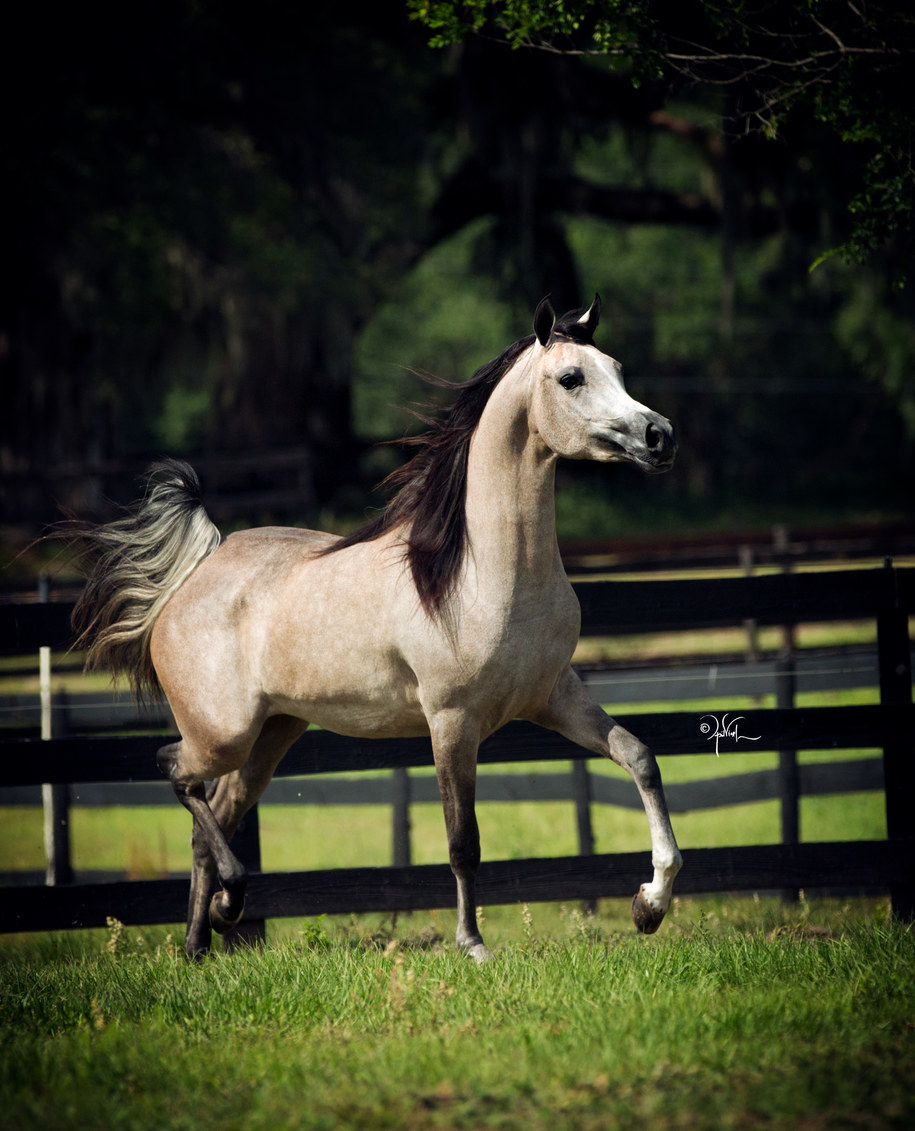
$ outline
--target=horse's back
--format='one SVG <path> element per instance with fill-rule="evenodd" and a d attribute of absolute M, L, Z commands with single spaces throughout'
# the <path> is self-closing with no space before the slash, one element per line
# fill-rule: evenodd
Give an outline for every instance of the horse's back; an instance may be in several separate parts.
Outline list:
<path fill-rule="evenodd" d="M 570 658 L 577 636 L 577 605 L 563 574 L 536 599 L 507 610 L 492 610 L 475 580 L 470 583 L 457 621 L 438 623 L 423 613 L 404 558 L 402 541 L 393 534 L 327 554 L 334 536 L 296 528 L 267 527 L 232 534 L 187 580 L 164 609 L 153 637 L 155 668 L 178 721 L 184 710 L 235 733 L 245 731 L 249 720 L 277 713 L 296 715 L 336 732 L 359 736 L 407 735 L 426 733 L 428 713 L 457 704 L 478 717 L 487 733 L 517 714 L 528 716 L 546 703 L 556 679 Z"/>
<path fill-rule="evenodd" d="M 238 556 L 269 557 L 276 553 L 302 554 L 310 558 L 327 549 L 339 540 L 338 536 L 325 532 L 296 527 L 268 526 L 245 529 L 228 535 L 220 546 L 220 551 L 224 550 Z"/>
<path fill-rule="evenodd" d="M 396 627 L 412 614 L 409 592 L 399 581 L 403 575 L 402 554 L 383 541 L 353 546 L 334 554 L 321 553 L 338 540 L 332 535 L 296 528 L 266 527 L 234 533 L 192 574 L 163 609 L 153 635 L 153 662 L 177 720 L 186 699 L 189 712 L 206 714 L 216 726 L 215 703 L 229 730 L 243 730 L 248 718 L 287 712 L 344 733 L 366 734 L 422 731 L 424 722 L 416 703 L 416 681 L 396 644 Z"/>

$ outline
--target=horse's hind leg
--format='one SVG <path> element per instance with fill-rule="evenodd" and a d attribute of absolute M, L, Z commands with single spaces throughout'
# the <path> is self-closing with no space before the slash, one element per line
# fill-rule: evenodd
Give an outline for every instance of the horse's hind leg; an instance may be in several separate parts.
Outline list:
<path fill-rule="evenodd" d="M 200 934 L 191 930 L 191 919 L 197 920 L 196 910 L 211 883 L 212 864 L 223 888 L 220 901 L 219 918 L 214 925 L 224 930 L 239 920 L 243 911 L 246 870 L 230 850 L 227 839 L 208 802 L 203 780 L 185 778 L 182 763 L 185 747 L 184 741 L 180 741 L 161 748 L 156 755 L 159 766 L 171 782 L 176 796 L 193 817 L 193 863 L 188 935 L 185 949 L 190 956 L 202 953 L 208 948 Z"/>
<path fill-rule="evenodd" d="M 209 797 L 204 794 L 202 783 L 184 784 L 180 779 L 180 742 L 164 748 L 158 754 L 160 766 L 172 781 L 176 794 L 194 818 L 192 874 L 185 948 L 190 957 L 206 954 L 211 942 L 211 928 L 223 933 L 238 922 L 243 912 L 246 871 L 231 851 L 229 843 L 245 813 L 255 804 L 271 779 L 278 764 L 290 746 L 307 728 L 307 722 L 287 716 L 275 716 L 266 721 L 245 762 L 240 768 L 219 778 Z M 224 890 L 213 893 L 217 877 Z"/>
<path fill-rule="evenodd" d="M 244 816 L 260 798 L 272 778 L 277 766 L 291 745 L 307 730 L 308 722 L 289 716 L 273 716 L 266 721 L 252 749 L 247 762 L 238 770 L 228 774 L 218 780 L 209 804 L 227 839 L 231 840 Z M 208 909 L 205 901 L 193 926 L 195 935 L 208 924 L 221 933 L 233 925 L 235 921 L 220 922 L 222 893 L 217 893 L 210 901 Z"/>
<path fill-rule="evenodd" d="M 190 958 L 204 957 L 211 947 L 212 931 L 209 919 L 209 909 L 216 885 L 216 867 L 215 860 L 210 851 L 207 839 L 200 825 L 195 818 L 192 833 L 192 866 L 185 941 L 185 951 Z M 217 783 L 212 783 L 208 793 L 208 801 L 214 795 Z"/>

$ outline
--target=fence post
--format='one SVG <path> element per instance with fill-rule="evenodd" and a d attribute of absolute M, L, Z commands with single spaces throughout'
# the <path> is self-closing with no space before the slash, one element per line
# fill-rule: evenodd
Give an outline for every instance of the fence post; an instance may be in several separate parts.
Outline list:
<path fill-rule="evenodd" d="M 593 797 L 590 776 L 585 759 L 572 761 L 573 792 L 575 804 L 579 846 L 579 856 L 588 857 L 594 855 L 594 840 L 591 816 L 591 805 Z M 592 912 L 596 910 L 597 902 L 594 898 L 583 901 L 583 910 Z"/>
<path fill-rule="evenodd" d="M 393 769 L 392 791 L 392 859 L 394 867 L 407 867 L 411 865 L 410 782 L 408 770 L 404 767 L 397 767 Z"/>
<path fill-rule="evenodd" d="M 65 783 L 43 783 L 42 788 L 46 861 L 46 884 L 51 886 L 72 883 L 74 878 L 72 864 L 69 820 L 70 798 L 70 786 Z M 41 724 L 41 739 L 45 741 L 59 735 L 62 726 L 55 727 L 51 681 L 51 648 L 42 645 L 39 649 L 39 685 Z M 47 603 L 49 599 L 49 581 L 47 573 L 40 573 L 38 580 L 39 603 Z"/>
<path fill-rule="evenodd" d="M 799 777 L 796 751 L 779 749 L 779 790 L 781 805 L 781 840 L 783 844 L 798 844 L 800 839 L 799 802 Z M 792 709 L 795 705 L 796 676 L 794 656 L 784 651 L 776 662 L 775 670 L 776 690 L 776 707 L 782 709 Z"/>
<path fill-rule="evenodd" d="M 796 751 L 791 749 L 779 749 L 778 782 L 781 818 L 781 843 L 785 845 L 797 845 L 800 839 L 799 792 L 799 774 Z M 793 622 L 782 625 L 782 644 L 775 668 L 776 707 L 782 709 L 794 709 L 796 690 L 795 629 Z M 774 555 L 783 574 L 791 572 L 789 549 L 790 542 L 788 530 L 784 525 L 776 525 L 772 531 Z M 790 903 L 798 900 L 798 890 L 786 889 L 782 893 L 782 898 Z"/>
<path fill-rule="evenodd" d="M 759 657 L 758 642 L 758 621 L 754 618 L 748 618 L 743 621 L 747 639 L 747 647 L 745 658 L 747 663 L 756 663 Z M 741 570 L 744 576 L 749 577 L 753 576 L 754 568 L 754 554 L 752 546 L 743 545 L 738 548 L 738 558 Z"/>
<path fill-rule="evenodd" d="M 250 874 L 261 873 L 261 856 L 259 834 L 259 821 L 258 806 L 255 804 L 241 821 L 232 840 L 232 850 Z M 223 952 L 231 953 L 243 946 L 254 946 L 266 941 L 266 925 L 264 919 L 244 919 L 223 935 Z"/>
<path fill-rule="evenodd" d="M 800 840 L 799 795 L 799 774 L 796 750 L 778 749 L 778 785 L 781 819 L 781 843 L 785 845 L 797 845 Z M 796 676 L 794 655 L 785 648 L 780 655 L 775 665 L 776 704 L 778 708 L 790 709 L 795 706 Z M 781 897 L 787 902 L 796 902 L 800 896 L 796 889 L 784 889 Z"/>
<path fill-rule="evenodd" d="M 886 593 L 877 621 L 881 705 L 907 705 L 912 703 L 912 675 L 910 667 L 910 643 L 908 629 L 909 610 L 900 599 L 897 573 L 889 557 L 885 561 Z M 887 744 L 883 750 L 887 835 L 890 840 L 915 840 L 915 810 L 911 804 L 915 793 L 915 749 L 910 739 L 901 738 Z M 892 910 L 895 916 L 904 921 L 915 920 L 915 885 L 911 881 L 908 885 L 891 887 Z"/>

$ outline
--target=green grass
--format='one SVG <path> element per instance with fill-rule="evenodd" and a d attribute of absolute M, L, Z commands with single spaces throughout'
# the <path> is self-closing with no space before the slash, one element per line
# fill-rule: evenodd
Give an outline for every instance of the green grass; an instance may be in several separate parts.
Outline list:
<path fill-rule="evenodd" d="M 745 627 L 730 627 L 642 634 L 603 636 L 583 636 L 580 640 L 574 658 L 575 663 L 587 663 L 605 660 L 619 660 L 630 661 L 725 654 L 738 657 L 747 654 L 748 636 Z M 799 624 L 795 631 L 795 645 L 799 650 L 842 645 L 876 643 L 876 625 L 873 619 L 830 624 Z M 762 652 L 778 651 L 783 645 L 784 635 L 781 626 L 761 626 L 756 633 L 756 649 Z M 683 576 L 696 577 L 695 572 Z"/>
<path fill-rule="evenodd" d="M 483 969 L 461 958 L 440 936 L 451 926 L 439 917 L 413 916 L 396 931 L 353 920 L 299 924 L 262 951 L 245 951 L 190 966 L 176 955 L 173 941 L 163 931 L 120 930 L 9 940 L 0 948 L 0 1125 L 24 1129 L 125 1128 L 372 1128 L 905 1127 L 915 1118 L 915 951 L 911 935 L 887 920 L 882 903 L 845 908 L 720 901 L 678 903 L 662 934 L 646 940 L 620 930 L 617 909 L 593 918 L 565 908 L 508 909 L 485 925 L 498 957 Z"/>

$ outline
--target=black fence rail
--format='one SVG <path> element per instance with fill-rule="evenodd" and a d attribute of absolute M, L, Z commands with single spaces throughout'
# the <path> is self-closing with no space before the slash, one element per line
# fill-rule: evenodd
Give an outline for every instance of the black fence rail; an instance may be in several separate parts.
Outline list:
<path fill-rule="evenodd" d="M 915 818 L 911 804 L 915 782 L 915 710 L 912 705 L 909 621 L 915 594 L 915 570 L 879 569 L 679 581 L 579 582 L 584 635 L 683 630 L 754 622 L 775 625 L 870 619 L 876 622 L 880 703 L 866 706 L 802 708 L 787 706 L 743 711 L 738 733 L 720 716 L 712 737 L 696 712 L 648 712 L 619 718 L 662 756 L 707 752 L 713 739 L 719 753 L 780 751 L 779 781 L 793 778 L 795 793 L 803 770 L 793 761 L 796 750 L 881 749 L 888 836 L 886 841 L 800 845 L 789 833 L 783 844 L 739 848 L 690 850 L 676 888 L 680 893 L 794 888 L 864 887 L 890 890 L 895 914 L 911 919 L 915 910 Z M 447 866 L 401 866 L 252 876 L 247 915 L 252 920 L 335 911 L 405 910 L 454 905 L 454 881 Z M 0 901 L 0 932 L 104 925 L 109 915 L 128 923 L 176 922 L 183 918 L 187 881 L 164 880 L 6 888 Z M 43 785 L 46 791 L 81 784 L 156 781 L 154 754 L 163 738 L 145 735 L 130 737 L 70 737 L 0 741 L 0 787 Z M 479 898 L 487 903 L 632 895 L 651 867 L 646 853 L 490 862 L 480 867 Z M 278 771 L 278 778 L 431 766 L 428 739 L 360 741 L 312 730 L 292 748 Z M 502 729 L 480 747 L 481 765 L 566 760 L 583 767 L 589 754 L 552 733 L 518 721 Z M 68 605 L 0 606 L 0 640 L 6 654 L 67 645 Z M 247 823 L 247 862 L 257 874 L 259 855 L 256 809 Z M 751 751 L 740 736 L 759 736 Z"/>
<path fill-rule="evenodd" d="M 892 524 L 800 527 L 777 524 L 769 529 L 716 531 L 708 534 L 690 534 L 678 539 L 667 537 L 632 537 L 620 540 L 581 539 L 565 541 L 560 548 L 568 573 L 576 575 L 733 568 L 749 573 L 761 566 L 791 567 L 813 563 L 849 563 L 870 559 L 911 557 L 915 552 L 915 525 L 898 521 Z"/>
<path fill-rule="evenodd" d="M 685 656 L 647 661 L 604 661 L 579 665 L 577 670 L 595 701 L 608 704 L 634 704 L 663 701 L 681 701 L 738 696 L 759 699 L 774 692 L 785 669 L 785 658 L 776 652 L 764 656 L 757 650 L 710 656 Z M 128 730 L 175 729 L 174 719 L 167 703 L 138 703 L 129 691 L 110 688 L 70 693 L 59 687 L 54 690 L 50 705 L 54 735 L 95 734 Z M 879 663 L 876 645 L 854 644 L 843 646 L 809 647 L 789 658 L 795 695 L 878 686 Z M 5 738 L 39 737 L 46 703 L 39 691 L 0 694 L 0 730 Z M 53 677 L 82 669 L 81 658 L 56 658 Z M 19 677 L 34 676 L 36 668 L 34 656 L 25 665 L 5 672 Z"/>
<path fill-rule="evenodd" d="M 606 663 L 579 670 L 595 701 L 610 704 L 668 700 L 708 699 L 716 694 L 764 699 L 781 685 L 785 660 L 718 656 L 701 662 L 680 660 L 628 668 L 621 663 Z M 779 769 L 766 769 L 667 785 L 666 796 L 670 812 L 677 814 L 775 800 L 796 809 L 790 786 L 802 797 L 883 791 L 883 764 L 878 756 L 796 766 L 796 780 L 788 784 Z M 392 864 L 402 866 L 412 863 L 411 812 L 415 804 L 441 804 L 435 774 L 402 768 L 377 774 L 363 773 L 351 778 L 339 775 L 275 778 L 268 786 L 258 805 L 383 806 L 390 807 Z M 176 727 L 167 703 L 139 705 L 129 693 L 109 690 L 71 694 L 59 690 L 50 696 L 33 693 L 0 696 L 0 718 L 5 738 L 36 737 L 44 727 L 56 737 Z M 640 811 L 642 804 L 632 780 L 625 776 L 593 772 L 585 762 L 572 762 L 570 771 L 559 768 L 524 772 L 496 773 L 484 766 L 477 783 L 477 802 L 571 802 L 577 827 L 579 855 L 593 855 L 592 812 L 597 805 Z M 879 675 L 876 645 L 808 649 L 793 661 L 794 690 L 798 694 L 877 686 Z M 83 808 L 176 805 L 172 788 L 164 782 L 100 782 L 56 787 L 66 792 L 68 805 Z M 58 856 L 40 872 L 0 871 L 0 885 L 44 882 L 45 876 L 71 876 L 82 881 L 130 879 L 129 870 L 73 869 L 65 837 L 53 842 Z M 0 786 L 0 807 L 42 806 L 46 786 Z M 66 821 L 65 806 L 56 819 Z M 27 672 L 34 674 L 34 659 Z"/>

